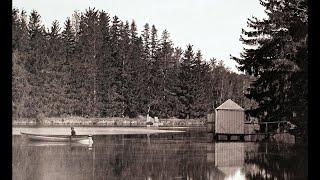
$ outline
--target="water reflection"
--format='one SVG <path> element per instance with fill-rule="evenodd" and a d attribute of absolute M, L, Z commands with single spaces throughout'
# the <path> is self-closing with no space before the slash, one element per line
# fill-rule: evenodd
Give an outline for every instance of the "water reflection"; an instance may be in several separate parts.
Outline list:
<path fill-rule="evenodd" d="M 188 179 L 270 179 L 307 179 L 307 168 L 306 147 L 288 146 L 282 146 L 274 144 L 242 143 L 211 143 L 195 138 L 193 139 L 189 137 L 175 139 L 170 135 L 167 137 L 147 136 L 95 136 L 93 145 L 91 149 L 84 145 L 78 144 L 54 144 L 23 142 L 19 136 L 14 136 L 13 143 L 13 160 L 12 164 L 13 172 L 13 179 L 95 179 Z"/>
<path fill-rule="evenodd" d="M 226 142 L 224 143 L 215 143 L 215 165 L 217 168 L 223 175 L 225 179 L 231 179 L 235 176 L 239 179 L 245 179 L 243 174 L 241 170 L 244 165 L 244 143 L 242 142 Z"/>

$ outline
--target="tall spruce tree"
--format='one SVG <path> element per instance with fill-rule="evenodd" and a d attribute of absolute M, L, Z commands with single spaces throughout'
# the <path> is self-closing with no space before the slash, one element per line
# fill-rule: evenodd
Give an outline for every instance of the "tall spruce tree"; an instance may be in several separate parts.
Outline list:
<path fill-rule="evenodd" d="M 98 116 L 97 107 L 97 63 L 97 55 L 100 49 L 100 45 L 101 37 L 99 33 L 98 24 L 98 11 L 94 9 L 89 9 L 85 13 L 81 15 L 80 25 L 78 39 L 79 37 L 78 43 L 80 50 L 79 54 L 79 59 L 81 59 L 80 64 L 81 65 L 79 69 L 80 73 L 81 88 L 82 100 L 83 104 L 82 111 L 83 115 L 87 115 Z"/>
<path fill-rule="evenodd" d="M 194 103 L 192 105 L 192 117 L 196 117 L 197 118 L 205 116 L 207 113 L 207 111 L 210 107 L 211 103 L 207 96 L 209 92 L 207 84 L 210 82 L 209 75 L 209 68 L 208 64 L 204 62 L 202 58 L 202 54 L 200 50 L 199 49 L 196 53 L 195 57 L 192 62 L 192 69 L 193 89 L 192 91 L 194 99 Z"/>
<path fill-rule="evenodd" d="M 65 106 L 65 114 L 71 116 L 75 114 L 76 114 L 76 107 L 80 104 L 81 104 L 77 96 L 76 78 L 75 74 L 77 66 L 77 62 L 75 56 L 76 45 L 75 38 L 75 31 L 73 30 L 70 18 L 69 18 L 65 21 L 64 26 L 64 28 L 61 34 L 62 47 L 61 48 L 62 53 L 61 58 L 63 60 L 62 65 L 63 76 L 61 80 L 64 87 L 65 98 L 66 98 L 64 106 Z"/>
<path fill-rule="evenodd" d="M 100 44 L 100 49 L 97 53 L 97 77 L 96 75 L 97 81 L 97 109 L 98 113 L 101 117 L 105 117 L 108 116 L 107 107 L 109 102 L 108 101 L 108 93 L 111 86 L 109 76 L 109 71 L 111 67 L 110 61 L 111 59 L 111 51 L 110 42 L 111 44 L 110 35 L 110 18 L 108 14 L 103 11 L 99 13 L 99 19 L 98 28 L 101 40 L 100 39 L 101 46 Z"/>
<path fill-rule="evenodd" d="M 144 26 L 144 30 L 142 32 L 141 36 L 143 41 L 143 45 L 144 57 L 146 61 L 148 61 L 150 57 L 150 50 L 151 46 L 150 41 L 151 43 L 150 34 L 150 28 L 148 23 L 147 22 Z"/>
<path fill-rule="evenodd" d="M 182 57 L 183 52 L 181 48 L 176 47 L 174 50 L 172 58 L 172 65 L 168 71 L 167 73 L 168 77 L 166 81 L 166 104 L 167 108 L 166 112 L 167 112 L 166 116 L 169 117 L 178 117 L 177 110 L 179 108 L 180 104 L 177 94 L 177 93 L 179 86 L 179 81 L 180 65 Z"/>
<path fill-rule="evenodd" d="M 144 78 L 143 85 L 144 86 L 142 100 L 141 105 L 145 107 L 142 110 L 143 113 L 149 113 L 144 109 L 149 109 L 150 104 L 152 95 L 151 96 L 152 90 L 152 86 L 153 86 L 151 82 L 153 78 L 152 79 L 153 71 L 153 61 L 151 45 L 152 41 L 151 36 L 150 27 L 148 23 L 147 22 L 144 26 L 144 28 L 141 34 L 141 36 L 143 44 L 143 52 L 141 56 L 141 60 L 143 61 L 144 69 L 143 74 Z"/>
<path fill-rule="evenodd" d="M 145 77 L 147 73 L 144 71 L 146 67 L 146 63 L 144 53 L 142 39 L 138 37 L 137 29 L 136 25 L 133 20 L 130 26 L 130 37 L 129 56 L 127 68 L 128 80 L 128 94 L 126 94 L 126 98 L 128 102 L 128 107 L 126 113 L 126 115 L 130 117 L 134 117 L 138 115 L 143 113 L 144 109 L 144 102 L 146 101 L 145 92 Z"/>
<path fill-rule="evenodd" d="M 110 39 L 111 43 L 110 52 L 111 52 L 110 61 L 109 65 L 110 65 L 108 76 L 109 76 L 108 80 L 110 84 L 110 88 L 108 94 L 108 99 L 107 114 L 112 117 L 115 116 L 121 116 L 123 113 L 123 102 L 124 100 L 122 94 L 122 87 L 123 79 L 122 72 L 123 62 L 121 58 L 121 49 L 120 51 L 121 46 L 120 42 L 121 34 L 120 29 L 121 31 L 121 23 L 122 23 L 117 16 L 113 17 L 112 25 L 110 29 Z"/>
<path fill-rule="evenodd" d="M 192 72 L 191 70 L 192 66 L 192 62 L 194 58 L 194 54 L 193 50 L 192 45 L 188 44 L 186 51 L 184 53 L 181 64 L 179 74 L 179 82 L 177 94 L 180 104 L 179 102 L 180 105 L 177 110 L 178 112 L 178 117 L 182 118 L 186 118 L 189 119 L 192 113 L 191 105 L 193 104 L 194 100 L 193 94 L 192 89 L 193 91 L 193 85 Z"/>
<path fill-rule="evenodd" d="M 259 117 L 264 121 L 289 120 L 298 126 L 299 136 L 307 139 L 307 93 L 308 95 L 307 84 L 308 78 L 307 57 L 308 53 L 307 48 L 308 27 L 307 23 L 307 2 L 304 0 L 283 0 L 279 1 L 275 0 L 261 0 L 260 2 L 265 8 L 268 18 L 260 20 L 254 17 L 248 20 L 248 26 L 252 29 L 248 30 L 242 30 L 242 35 L 240 39 L 244 44 L 255 47 L 245 49 L 240 58 L 233 57 L 240 65 L 239 69 L 258 78 L 251 85 L 248 97 L 260 103 L 258 107 L 249 112 L 255 116 Z"/>
<path fill-rule="evenodd" d="M 131 98 L 133 89 L 131 85 L 132 85 L 131 80 L 131 75 L 130 70 L 131 72 L 130 63 L 131 59 L 130 58 L 131 49 L 130 38 L 130 26 L 128 21 L 126 21 L 125 24 L 121 24 L 121 31 L 120 29 L 121 37 L 120 50 L 122 65 L 122 73 L 121 71 L 122 76 L 121 91 L 121 96 L 123 97 L 122 106 L 121 117 L 127 116 L 129 114 L 133 111 L 132 108 L 132 102 L 133 102 Z"/>
<path fill-rule="evenodd" d="M 146 75 L 146 80 L 147 84 L 146 91 L 147 102 L 146 100 L 147 105 L 147 109 L 150 109 L 152 114 L 153 111 L 152 110 L 157 102 L 156 93 L 155 94 L 156 89 L 154 88 L 158 87 L 157 74 L 159 66 L 158 67 L 157 60 L 157 54 L 159 47 L 158 37 L 157 32 L 155 25 L 152 25 L 150 39 L 150 58 L 148 62 L 148 67 L 147 69 L 149 73 L 147 77 Z"/>
<path fill-rule="evenodd" d="M 41 25 L 41 17 L 37 11 L 33 10 L 29 16 L 28 31 L 28 51 L 27 49 L 28 54 L 27 61 L 25 64 L 26 70 L 31 74 L 28 78 L 31 87 L 30 96 L 31 96 L 30 100 L 26 105 L 27 107 L 28 117 L 39 117 L 46 113 L 42 107 L 44 96 L 45 97 L 43 83 L 44 85 L 44 74 L 46 73 L 45 69 L 44 69 L 47 63 L 46 48 L 46 40 L 45 38 L 46 32 L 43 25 Z"/>
<path fill-rule="evenodd" d="M 62 78 L 66 75 L 63 71 L 64 58 L 62 56 L 62 43 L 60 31 L 61 29 L 59 25 L 58 21 L 53 21 L 52 25 L 47 32 L 46 37 L 47 37 L 46 42 L 46 53 L 47 60 L 42 70 L 43 72 L 42 77 L 44 81 L 42 85 L 44 92 L 43 103 L 43 107 L 46 112 L 46 116 L 57 116 L 65 114 L 66 107 L 65 106 L 66 97 L 65 92 L 65 87 Z M 50 94 L 50 96 L 46 95 Z"/>
<path fill-rule="evenodd" d="M 159 115 L 162 117 L 166 117 L 171 108 L 168 105 L 169 84 L 168 82 L 170 77 L 168 76 L 169 72 L 173 67 L 174 63 L 173 56 L 174 49 L 172 45 L 172 41 L 170 40 L 170 36 L 168 30 L 164 30 L 161 37 L 157 54 L 158 70 L 159 68 L 158 75 L 158 79 L 160 86 L 156 87 L 158 88 L 157 93 L 158 91 L 159 104 L 158 106 L 161 110 Z"/>

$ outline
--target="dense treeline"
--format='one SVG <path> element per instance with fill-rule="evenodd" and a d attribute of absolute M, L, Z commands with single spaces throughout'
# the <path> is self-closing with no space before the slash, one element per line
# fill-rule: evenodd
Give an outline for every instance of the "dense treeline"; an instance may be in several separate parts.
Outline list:
<path fill-rule="evenodd" d="M 264 19 L 258 19 L 254 17 L 248 20 L 248 26 L 250 30 L 242 30 L 241 42 L 251 47 L 244 50 L 240 58 L 234 58 L 240 65 L 240 69 L 257 78 L 252 84 L 247 97 L 256 101 L 260 105 L 248 112 L 264 121 L 274 121 L 283 120 L 290 121 L 298 126 L 298 132 L 299 136 L 307 139 L 308 107 L 308 29 L 307 0 L 259 0 L 264 7 L 268 17 Z"/>
<path fill-rule="evenodd" d="M 55 20 L 49 29 L 41 24 L 41 17 L 36 11 L 32 11 L 29 15 L 17 9 L 12 10 L 13 24 L 12 28 L 13 70 L 13 116 L 17 118 L 45 116 L 47 117 L 72 116 L 107 117 L 134 117 L 138 115 L 144 115 L 148 113 L 152 116 L 164 117 L 195 118 L 204 116 L 211 111 L 213 106 L 221 103 L 230 98 L 246 108 L 250 107 L 252 102 L 243 95 L 250 81 L 249 77 L 231 72 L 223 65 L 222 61 L 218 62 L 213 58 L 209 61 L 205 61 L 200 50 L 195 51 L 192 45 L 188 45 L 185 50 L 175 46 L 171 40 L 168 31 L 164 30 L 159 37 L 156 27 L 147 23 L 139 36 L 135 22 L 121 21 L 117 16 L 111 17 L 106 12 L 88 8 L 84 13 L 76 12 L 64 22 L 63 28 Z"/>

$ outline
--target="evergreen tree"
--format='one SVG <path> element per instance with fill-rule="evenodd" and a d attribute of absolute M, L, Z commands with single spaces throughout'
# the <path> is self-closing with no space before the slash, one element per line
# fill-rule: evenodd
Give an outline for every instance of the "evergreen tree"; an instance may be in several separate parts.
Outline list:
<path fill-rule="evenodd" d="M 28 46 L 28 32 L 27 15 L 25 11 L 23 10 L 22 10 L 19 15 L 19 10 L 15 9 L 13 11 L 13 15 L 12 34 L 12 41 L 13 49 L 17 48 L 21 52 L 27 52 Z"/>
<path fill-rule="evenodd" d="M 158 50 L 157 53 L 157 60 L 155 63 L 158 68 L 157 79 L 159 85 L 157 86 L 158 90 L 156 92 L 158 93 L 157 96 L 159 104 L 158 105 L 159 110 L 160 114 L 159 113 L 160 117 L 166 117 L 171 108 L 168 105 L 169 84 L 168 82 L 169 78 L 168 74 L 171 69 L 172 69 L 174 64 L 173 55 L 174 50 L 172 46 L 172 41 L 170 40 L 170 36 L 168 30 L 164 30 L 161 37 Z"/>
<path fill-rule="evenodd" d="M 142 39 L 138 37 L 137 33 L 137 29 L 134 21 L 132 21 L 130 29 L 130 38 L 129 57 L 127 67 L 127 76 L 128 74 L 127 89 L 128 87 L 127 93 L 125 96 L 127 100 L 128 104 L 126 111 L 126 115 L 130 117 L 134 117 L 139 114 L 143 113 L 144 107 L 146 99 L 145 94 L 145 75 L 148 73 L 144 72 L 146 66 L 146 62 L 143 56 L 144 53 Z"/>
<path fill-rule="evenodd" d="M 157 100 L 158 101 L 155 95 L 156 87 L 158 87 L 157 80 L 157 74 L 159 66 L 158 65 L 156 62 L 157 62 L 157 53 L 159 46 L 157 34 L 157 30 L 155 27 L 155 25 L 152 25 L 150 39 L 150 53 L 149 51 L 150 56 L 149 60 L 147 62 L 148 66 L 146 69 L 148 74 L 146 77 L 146 96 L 147 100 L 145 102 L 147 109 L 151 109 L 151 107 L 154 108 L 154 105 L 157 104 Z"/>
<path fill-rule="evenodd" d="M 62 65 L 63 77 L 61 77 L 62 85 L 64 86 L 64 90 L 66 101 L 64 105 L 65 107 L 65 112 L 67 115 L 71 115 L 75 114 L 77 108 L 75 107 L 81 104 L 78 98 L 76 97 L 78 96 L 76 86 L 76 78 L 75 74 L 77 66 L 76 67 L 77 63 L 75 56 L 76 45 L 75 38 L 75 33 L 72 27 L 71 21 L 69 17 L 65 22 L 64 25 L 65 26 L 61 34 L 62 47 L 61 50 L 62 51 L 61 58 L 63 60 Z"/>
<path fill-rule="evenodd" d="M 141 36 L 143 41 L 143 45 L 144 55 L 143 59 L 144 57 L 146 61 L 149 61 L 150 55 L 150 47 L 151 49 L 150 41 L 151 43 L 150 36 L 150 28 L 148 23 L 147 22 L 144 26 L 144 29 Z"/>
<path fill-rule="evenodd" d="M 111 58 L 110 35 L 110 18 L 108 14 L 103 11 L 99 13 L 99 23 L 98 25 L 99 33 L 101 37 L 101 44 L 100 49 L 97 53 L 97 111 L 99 112 L 100 116 L 104 117 L 108 115 L 107 112 L 108 101 L 108 90 L 109 90 L 111 86 L 109 76 L 109 71 L 111 67 L 110 62 Z"/>
<path fill-rule="evenodd" d="M 43 82 L 42 86 L 43 90 L 43 106 L 46 116 L 58 116 L 64 114 L 66 109 L 65 104 L 65 99 L 66 97 L 65 92 L 65 88 L 62 79 L 65 75 L 63 71 L 63 62 L 64 60 L 62 56 L 62 43 L 59 24 L 58 21 L 54 21 L 51 26 L 50 30 L 47 31 L 46 36 L 47 37 L 46 42 L 46 51 L 45 53 L 47 61 L 45 63 L 42 70 L 43 74 L 42 73 Z M 51 96 L 47 96 L 48 93 Z"/>
<path fill-rule="evenodd" d="M 198 50 L 192 62 L 192 66 L 193 84 L 193 90 L 194 102 L 192 105 L 192 116 L 195 117 L 202 117 L 206 115 L 208 110 L 211 106 L 212 108 L 210 100 L 211 101 L 207 96 L 209 92 L 208 89 L 210 88 L 206 85 L 210 82 L 209 75 L 209 67 L 202 58 L 202 54 L 200 50 Z"/>
<path fill-rule="evenodd" d="M 48 62 L 46 54 L 46 40 L 45 38 L 46 32 L 44 28 L 41 24 L 40 16 L 37 11 L 33 10 L 29 16 L 28 31 L 28 46 L 27 50 L 28 54 L 27 59 L 25 65 L 27 72 L 31 74 L 28 78 L 28 82 L 30 83 L 30 97 L 31 95 L 30 101 L 26 103 L 28 115 L 26 116 L 31 117 L 41 116 L 45 113 L 42 104 L 45 97 L 43 83 L 44 85 L 44 77 L 46 72 L 44 69 Z"/>
<path fill-rule="evenodd" d="M 251 85 L 248 97 L 260 103 L 258 107 L 249 112 L 253 115 L 259 117 L 264 121 L 269 121 L 286 120 L 291 121 L 299 127 L 300 136 L 306 138 L 307 136 L 307 82 L 308 78 L 307 74 L 308 70 L 307 65 L 307 39 L 308 35 L 307 30 L 307 3 L 303 0 L 295 0 L 291 1 L 287 0 L 280 1 L 272 0 L 259 1 L 265 7 L 268 18 L 260 20 L 254 17 L 248 20 L 248 26 L 253 29 L 242 31 L 241 41 L 245 44 L 255 47 L 245 49 L 240 58 L 233 57 L 240 65 L 239 69 L 258 78 Z M 299 92 L 299 96 L 298 94 L 293 92 Z"/>
<path fill-rule="evenodd" d="M 121 58 L 120 43 L 121 34 L 120 29 L 121 31 L 121 22 L 117 16 L 113 17 L 112 25 L 110 31 L 110 37 L 111 45 L 110 49 L 111 55 L 109 64 L 110 66 L 108 75 L 109 77 L 107 81 L 110 83 L 110 88 L 108 94 L 108 101 L 107 114 L 112 117 L 115 116 L 121 116 L 123 113 L 123 103 L 124 99 L 122 95 L 122 88 L 123 78 L 122 74 L 123 68 L 123 62 Z"/>
<path fill-rule="evenodd" d="M 134 113 L 134 110 L 132 110 L 132 100 L 130 99 L 132 94 L 133 88 L 132 90 L 131 75 L 131 62 L 130 56 L 131 50 L 130 31 L 129 23 L 127 20 L 124 25 L 122 23 L 121 28 L 121 37 L 120 50 L 122 65 L 122 70 L 121 74 L 122 78 L 121 87 L 121 95 L 123 98 L 122 104 L 121 117 L 123 117 L 129 114 L 133 111 Z"/>
<path fill-rule="evenodd" d="M 177 93 L 179 86 L 179 78 L 180 68 L 180 64 L 182 57 L 183 52 L 181 48 L 175 48 L 174 51 L 172 58 L 172 66 L 168 71 L 167 73 L 168 77 L 166 81 L 167 86 L 166 87 L 166 95 L 167 101 L 166 99 L 167 112 L 166 116 L 169 117 L 179 116 L 177 114 L 177 109 L 179 108 L 180 104 L 179 99 L 178 101 Z"/>
<path fill-rule="evenodd" d="M 192 62 L 194 58 L 194 53 L 192 47 L 193 46 L 188 44 L 187 49 L 184 53 L 181 64 L 178 79 L 179 77 L 179 82 L 177 94 L 180 103 L 178 104 L 180 105 L 177 110 L 178 114 L 178 117 L 182 118 L 186 118 L 189 119 L 191 115 L 191 110 L 192 112 L 191 105 L 193 104 L 194 100 L 193 93 L 192 95 L 193 85 L 192 74 L 191 70 L 192 66 Z"/>

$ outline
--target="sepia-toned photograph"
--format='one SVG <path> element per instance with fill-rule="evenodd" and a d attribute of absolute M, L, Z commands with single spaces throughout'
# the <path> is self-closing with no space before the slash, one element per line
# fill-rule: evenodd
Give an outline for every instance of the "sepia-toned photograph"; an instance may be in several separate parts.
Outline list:
<path fill-rule="evenodd" d="M 12 179 L 17 180 L 202 180 L 308 179 L 308 0 L 50 0 L 12 0 L 11 18 L 12 22 Z"/>

